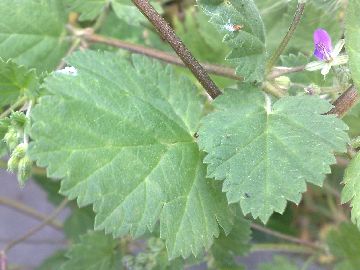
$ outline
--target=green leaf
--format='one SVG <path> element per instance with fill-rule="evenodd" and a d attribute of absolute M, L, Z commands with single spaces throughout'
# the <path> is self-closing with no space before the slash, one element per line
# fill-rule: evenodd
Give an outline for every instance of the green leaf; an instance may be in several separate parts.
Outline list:
<path fill-rule="evenodd" d="M 272 262 L 268 263 L 264 263 L 260 264 L 259 270 L 297 270 L 299 269 L 294 263 L 290 262 L 288 258 L 281 256 L 275 256 Z"/>
<path fill-rule="evenodd" d="M 243 267 L 237 264 L 235 260 L 236 256 L 241 256 L 246 254 L 250 249 L 250 243 L 251 235 L 250 222 L 242 217 L 236 217 L 233 228 L 227 236 L 223 231 L 221 234 L 215 241 L 211 249 L 211 252 L 214 258 L 214 269 L 243 269 Z"/>
<path fill-rule="evenodd" d="M 257 7 L 252 0 L 229 0 L 225 1 L 219 0 L 197 0 L 198 4 L 210 18 L 210 22 L 214 24 L 221 33 L 225 34 L 223 42 L 233 50 L 227 55 L 227 60 L 236 66 L 236 73 L 242 76 L 249 81 L 262 81 L 264 76 L 266 55 L 265 36 L 265 32 L 263 23 Z M 242 30 L 231 30 L 234 25 L 240 26 Z"/>
<path fill-rule="evenodd" d="M 343 181 L 345 186 L 344 186 L 341 197 L 342 203 L 346 203 L 351 201 L 350 205 L 352 206 L 351 215 L 352 221 L 360 227 L 360 180 L 360 154 L 357 154 L 351 161 L 345 171 L 344 179 Z"/>
<path fill-rule="evenodd" d="M 90 232 L 80 237 L 80 243 L 73 245 L 67 253 L 66 256 L 70 259 L 62 265 L 61 270 L 116 270 L 123 269 L 121 263 L 121 255 L 118 248 L 119 240 L 113 239 L 109 236 L 105 236 L 103 232 Z"/>
<path fill-rule="evenodd" d="M 350 223 L 342 223 L 337 230 L 333 230 L 328 234 L 327 239 L 327 243 L 329 247 L 331 252 L 340 262 L 336 265 L 335 270 L 356 270 L 359 268 L 360 262 L 359 252 L 360 248 L 360 233 L 357 227 Z"/>
<path fill-rule="evenodd" d="M 69 45 L 69 40 L 66 36 L 66 31 L 65 27 L 67 19 L 62 2 L 58 0 L 0 0 L 0 57 L 7 60 L 12 58 L 17 63 L 30 68 L 36 68 L 38 72 L 53 70 L 59 63 L 61 59 L 65 54 Z"/>
<path fill-rule="evenodd" d="M 111 53 L 97 53 L 89 51 L 85 53 L 77 53 L 68 60 L 69 64 L 78 69 L 78 76 L 55 74 L 47 80 L 45 86 L 51 94 L 42 98 L 33 111 L 33 125 L 31 134 L 34 141 L 30 146 L 30 153 L 39 166 L 46 166 L 48 175 L 54 178 L 62 178 L 61 192 L 71 199 L 76 198 L 80 207 L 92 203 L 97 214 L 95 227 L 120 236 L 130 232 L 132 236 L 137 237 L 152 229 L 160 217 L 161 238 L 165 239 L 170 258 L 181 256 L 186 257 L 192 253 L 197 254 L 201 251 L 202 247 L 209 248 L 220 231 L 218 224 L 227 232 L 231 229 L 232 214 L 220 189 L 214 182 L 205 178 L 206 168 L 202 161 L 203 157 L 197 146 L 193 135 L 197 130 L 202 111 L 204 98 L 200 96 L 196 87 L 184 78 L 177 78 L 169 66 L 165 67 L 158 62 L 139 56 L 133 56 L 132 63 Z"/>
<path fill-rule="evenodd" d="M 334 151 L 342 152 L 346 151 L 346 144 L 348 137 L 344 131 L 348 127 L 334 115 L 322 115 L 331 109 L 332 105 L 316 96 L 291 96 L 285 97 L 273 103 L 269 96 L 250 85 L 244 85 L 242 89 L 231 89 L 214 101 L 215 111 L 208 115 L 202 122 L 202 126 L 199 132 L 199 144 L 201 149 L 205 150 L 208 154 L 204 160 L 208 165 L 208 176 L 220 180 L 224 180 L 223 191 L 227 193 L 227 197 L 229 204 L 239 202 L 244 214 L 251 213 L 254 218 L 258 217 L 265 223 L 274 211 L 282 213 L 286 206 L 286 199 L 298 204 L 301 198 L 301 193 L 306 190 L 305 181 L 318 185 L 322 185 L 325 174 L 330 172 L 329 165 L 335 163 Z"/>
<path fill-rule="evenodd" d="M 61 266 L 62 264 L 66 262 L 65 251 L 61 250 L 62 251 L 57 251 L 52 255 L 42 262 L 42 264 L 35 270 L 58 270 Z"/>
<path fill-rule="evenodd" d="M 93 212 L 91 207 L 79 208 L 75 207 L 72 211 L 71 215 L 65 220 L 64 225 L 64 232 L 67 238 L 77 242 L 79 238 L 79 236 L 85 233 L 89 230 L 93 230 L 94 226 L 94 222 L 95 216 Z"/>
<path fill-rule="evenodd" d="M 70 5 L 70 9 L 72 10 L 80 13 L 79 21 L 93 20 L 97 18 L 104 9 L 104 7 L 108 4 L 110 0 L 65 0 L 68 5 Z"/>
<path fill-rule="evenodd" d="M 67 0 L 70 5 L 70 9 L 80 13 L 81 14 L 79 18 L 80 21 L 93 20 L 97 18 L 101 13 L 107 5 L 111 4 L 113 10 L 118 17 L 120 19 L 125 22 L 129 25 L 135 26 L 139 26 L 143 23 L 146 23 L 146 19 L 137 8 L 130 0 Z M 157 10 L 161 10 L 161 6 L 155 2 L 151 2 Z"/>
<path fill-rule="evenodd" d="M 349 65 L 355 85 L 357 86 L 358 91 L 360 91 L 360 23 L 358 15 L 358 11 L 360 10 L 360 2 L 357 0 L 349 0 L 346 16 L 345 25 L 346 51 L 349 56 Z"/>
<path fill-rule="evenodd" d="M 13 103 L 22 95 L 26 94 L 30 95 L 36 92 L 39 86 L 39 82 L 36 74 L 35 69 L 29 70 L 23 66 L 20 66 L 10 60 L 4 61 L 0 58 L 0 108 L 6 105 L 9 105 Z"/>

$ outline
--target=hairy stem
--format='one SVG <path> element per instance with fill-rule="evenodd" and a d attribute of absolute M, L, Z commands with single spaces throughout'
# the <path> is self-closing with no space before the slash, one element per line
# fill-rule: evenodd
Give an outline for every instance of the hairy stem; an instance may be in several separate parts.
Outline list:
<path fill-rule="evenodd" d="M 342 118 L 359 100 L 359 95 L 354 85 L 352 85 L 336 100 L 333 102 L 334 108 L 330 110 L 327 114 L 335 114 L 340 118 Z"/>
<path fill-rule="evenodd" d="M 323 247 L 321 245 L 311 242 L 301 239 L 291 236 L 281 233 L 265 227 L 261 225 L 255 223 L 251 223 L 251 228 L 256 229 L 254 230 L 260 231 L 269 235 L 273 236 L 277 238 L 291 242 L 305 246 L 307 246 L 313 249 L 323 249 Z"/>
<path fill-rule="evenodd" d="M 301 66 L 291 67 L 274 67 L 270 73 L 267 78 L 270 79 L 268 80 L 274 79 L 281 76 L 292 73 L 304 71 L 305 65 Z"/>
<path fill-rule="evenodd" d="M 204 88 L 209 95 L 214 99 L 221 94 L 221 92 L 209 76 L 206 71 L 193 56 L 191 53 L 177 36 L 173 30 L 170 26 L 165 20 L 153 7 L 148 0 L 131 0 L 144 15 L 150 21 L 160 34 L 171 46 L 185 64 L 191 71 Z"/>
<path fill-rule="evenodd" d="M 13 200 L 9 198 L 1 197 L 0 195 L 0 205 L 2 205 L 13 209 L 24 214 L 36 219 L 40 221 L 44 221 L 47 217 L 47 216 L 30 207 L 15 200 Z M 62 225 L 59 221 L 55 220 L 52 220 L 47 224 L 58 230 L 62 230 L 63 226 Z"/>
<path fill-rule="evenodd" d="M 305 7 L 305 2 L 301 1 L 300 0 L 297 6 L 293 20 L 285 36 L 279 46 L 271 57 L 268 63 L 267 68 L 267 73 L 269 73 L 272 69 L 278 60 L 280 56 L 284 51 L 292 37 L 295 32 L 296 29 L 301 20 Z"/>
<path fill-rule="evenodd" d="M 28 232 L 16 239 L 15 239 L 7 244 L 5 246 L 2 250 L 3 253 L 5 253 L 18 244 L 26 240 L 33 235 L 39 231 L 43 228 L 50 222 L 55 219 L 66 206 L 69 200 L 65 199 L 60 203 L 60 204 L 47 218 L 43 220 L 43 222 L 28 231 Z"/>
<path fill-rule="evenodd" d="M 185 63 L 178 57 L 169 53 L 159 50 L 147 47 L 141 45 L 135 44 L 120 40 L 106 37 L 99 35 L 90 33 L 84 33 L 83 37 L 86 41 L 94 43 L 100 43 L 115 47 L 129 51 L 135 53 L 143 55 L 163 61 L 167 63 L 172 64 L 179 66 L 186 67 Z M 204 63 L 200 63 L 206 70 L 209 73 L 237 80 L 242 80 L 242 78 L 236 75 L 234 69 L 222 66 L 212 64 Z"/>

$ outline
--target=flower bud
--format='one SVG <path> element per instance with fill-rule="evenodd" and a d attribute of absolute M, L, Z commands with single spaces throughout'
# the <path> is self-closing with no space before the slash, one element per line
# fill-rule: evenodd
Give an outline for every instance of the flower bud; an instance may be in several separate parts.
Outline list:
<path fill-rule="evenodd" d="M 4 139 L 5 142 L 8 146 L 10 150 L 10 151 L 14 149 L 18 144 L 19 143 L 17 131 L 13 128 L 9 128 L 8 132 L 5 134 Z"/>
<path fill-rule="evenodd" d="M 13 173 L 16 173 L 18 171 L 18 167 L 20 159 L 21 158 L 19 158 L 15 156 L 11 156 L 9 160 L 8 161 L 7 166 L 7 170 Z"/>
<path fill-rule="evenodd" d="M 18 182 L 22 188 L 30 177 L 31 176 L 32 164 L 33 163 L 28 156 L 26 156 L 20 160 L 18 166 Z"/>

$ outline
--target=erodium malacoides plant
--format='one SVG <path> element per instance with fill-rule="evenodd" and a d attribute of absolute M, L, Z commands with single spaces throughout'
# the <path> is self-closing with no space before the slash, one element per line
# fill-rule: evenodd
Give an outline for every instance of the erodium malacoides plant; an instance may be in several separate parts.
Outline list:
<path fill-rule="evenodd" d="M 15 269 L 23 260 L 17 247 L 48 225 L 62 231 L 68 243 L 44 261 L 37 269 L 85 270 L 152 269 L 291 269 L 360 269 L 360 145 L 360 108 L 357 104 L 360 86 L 360 0 L 191 0 L 187 1 L 147 0 L 0 0 L 0 151 L 2 168 L 16 175 L 22 193 L 31 192 L 33 184 L 44 190 L 56 208 L 47 216 L 14 199 L 0 196 L 0 204 L 10 206 L 40 221 L 38 225 L 4 242 L 0 248 L 0 270 Z M 35 249 L 31 255 L 39 264 L 44 257 Z M 68 215 L 63 223 L 57 217 L 66 207 Z M 263 251 L 269 252 L 269 260 L 263 260 Z M 0 225 L 9 221 L 0 216 Z M 248 256 L 257 263 L 249 265 Z M 27 265 L 20 269 L 34 269 Z M 10 184 L 4 180 L 2 186 Z"/>

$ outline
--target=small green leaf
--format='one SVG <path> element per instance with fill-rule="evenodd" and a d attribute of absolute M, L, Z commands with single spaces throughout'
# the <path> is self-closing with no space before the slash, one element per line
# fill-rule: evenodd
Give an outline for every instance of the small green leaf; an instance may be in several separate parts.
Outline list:
<path fill-rule="evenodd" d="M 67 238 L 72 240 L 76 242 L 77 241 L 78 241 L 79 236 L 85 233 L 89 230 L 93 230 L 94 228 L 94 222 L 95 216 L 93 212 L 91 207 L 80 208 L 76 207 L 72 210 L 72 211 L 71 215 L 65 220 L 64 225 L 64 232 Z"/>
<path fill-rule="evenodd" d="M 360 170 L 360 154 L 357 154 L 351 161 L 345 171 L 344 180 L 344 186 L 341 197 L 342 203 L 346 203 L 351 201 L 350 205 L 352 206 L 351 215 L 352 221 L 360 227 Z"/>
<path fill-rule="evenodd" d="M 97 18 L 103 10 L 110 0 L 65 0 L 65 4 L 66 2 L 70 6 L 70 10 L 72 10 L 80 13 L 79 21 L 93 20 Z"/>
<path fill-rule="evenodd" d="M 31 95 L 36 92 L 39 86 L 38 79 L 36 75 L 35 70 L 29 70 L 23 66 L 20 66 L 10 60 L 4 61 L 0 58 L 0 108 L 6 105 L 9 105 L 13 103 L 22 95 L 26 94 Z"/>
<path fill-rule="evenodd" d="M 330 231 L 327 237 L 327 243 L 329 247 L 331 252 L 340 262 L 336 264 L 335 270 L 359 270 L 360 260 L 359 254 L 360 246 L 360 233 L 357 227 L 350 223 L 341 223 L 338 229 Z"/>
<path fill-rule="evenodd" d="M 287 258 L 282 256 L 275 256 L 272 262 L 268 263 L 264 263 L 260 264 L 259 270 L 299 270 L 299 268 Z"/>
<path fill-rule="evenodd" d="M 65 27 L 67 18 L 64 12 L 64 7 L 61 0 L 0 0 L 0 57 L 6 60 L 13 59 L 17 63 L 30 68 L 36 68 L 38 72 L 53 70 L 59 63 L 61 59 L 65 54 L 69 45 L 69 40 L 66 36 L 66 31 Z"/>
<path fill-rule="evenodd" d="M 250 222 L 242 217 L 238 216 L 234 222 L 234 226 L 229 235 L 225 235 L 223 231 L 220 236 L 215 240 L 214 244 L 211 249 L 211 252 L 214 258 L 214 269 L 245 269 L 235 261 L 236 256 L 242 256 L 246 254 L 250 249 L 250 243 L 251 235 Z"/>
<path fill-rule="evenodd" d="M 61 266 L 62 264 L 66 262 L 65 251 L 61 250 L 62 251 L 57 251 L 52 255 L 44 260 L 42 263 L 36 270 L 58 270 Z"/>
<path fill-rule="evenodd" d="M 203 155 L 199 150 L 193 135 L 197 131 L 204 100 L 200 95 L 197 88 L 186 79 L 176 77 L 172 69 L 140 56 L 133 56 L 132 63 L 111 53 L 97 53 L 89 51 L 85 53 L 76 53 L 67 61 L 79 71 L 77 76 L 55 74 L 47 79 L 45 86 L 51 95 L 42 98 L 32 112 L 33 124 L 31 134 L 34 141 L 30 146 L 30 153 L 40 166 L 47 167 L 47 174 L 53 178 L 63 178 L 60 191 L 71 199 L 77 198 L 79 206 L 93 204 L 96 215 L 95 227 L 118 236 L 130 233 L 135 237 L 140 236 L 148 230 L 152 230 L 160 218 L 161 238 L 165 239 L 170 259 L 181 255 L 184 257 L 201 252 L 203 247 L 209 248 L 220 232 L 218 222 L 227 233 L 232 227 L 232 214 L 218 184 L 205 178 L 206 167 L 203 163 Z"/>
<path fill-rule="evenodd" d="M 227 60 L 236 66 L 236 73 L 242 76 L 249 81 L 262 81 L 264 76 L 265 68 L 265 61 L 267 56 L 265 42 L 265 32 L 263 23 L 257 7 L 252 0 L 229 0 L 225 1 L 221 0 L 197 0 L 198 4 L 210 18 L 210 22 L 214 24 L 221 33 L 225 34 L 223 42 L 233 50 L 227 55 Z M 234 29 L 234 26 L 237 26 L 242 29 Z"/>
<path fill-rule="evenodd" d="M 227 193 L 228 203 L 234 203 L 239 202 L 244 214 L 252 213 L 254 219 L 258 217 L 265 223 L 274 211 L 281 213 L 285 210 L 287 199 L 298 204 L 301 198 L 301 193 L 306 190 L 305 181 L 321 186 L 326 173 L 330 172 L 329 165 L 335 163 L 334 151 L 342 152 L 346 151 L 346 143 L 349 139 L 345 131 L 348 127 L 334 115 L 322 115 L 331 109 L 332 105 L 316 96 L 293 96 L 285 97 L 273 103 L 269 96 L 250 85 L 244 85 L 242 89 L 230 89 L 214 101 L 215 111 L 204 118 L 199 133 L 199 144 L 201 149 L 205 150 L 208 154 L 204 160 L 208 165 L 208 176 L 220 180 L 225 180 L 223 184 L 223 191 Z"/>
<path fill-rule="evenodd" d="M 69 260 L 62 265 L 61 270 L 116 270 L 123 269 L 121 262 L 121 255 L 119 251 L 119 240 L 114 239 L 110 236 L 106 236 L 103 232 L 90 232 L 80 237 L 80 241 L 78 244 L 74 244 L 66 254 Z"/>
<path fill-rule="evenodd" d="M 348 5 L 346 16 L 345 25 L 346 51 L 349 56 L 349 65 L 355 85 L 357 86 L 358 91 L 360 91 L 360 24 L 358 11 L 360 10 L 360 2 L 357 0 L 349 0 Z"/>

